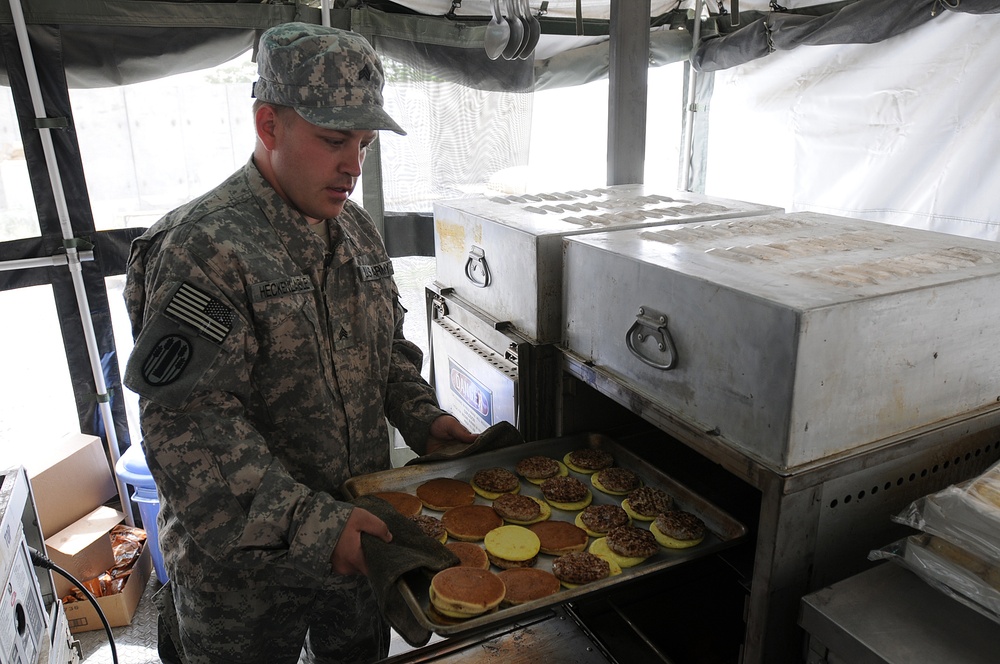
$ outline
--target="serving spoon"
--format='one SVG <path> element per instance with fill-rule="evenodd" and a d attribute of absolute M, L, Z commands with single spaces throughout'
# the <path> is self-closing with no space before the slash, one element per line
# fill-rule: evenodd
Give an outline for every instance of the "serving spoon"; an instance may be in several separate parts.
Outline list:
<path fill-rule="evenodd" d="M 540 23 L 537 18 L 531 12 L 529 0 L 523 0 L 523 19 L 526 25 L 526 42 L 523 46 L 519 54 L 519 59 L 527 59 L 533 52 L 540 38 Z"/>
<path fill-rule="evenodd" d="M 492 7 L 493 17 L 486 27 L 484 42 L 484 47 L 487 55 L 491 60 L 495 60 L 503 53 L 507 46 L 510 39 L 510 27 L 506 20 L 502 17 L 501 13 L 499 0 L 492 0 Z"/>
<path fill-rule="evenodd" d="M 508 42 L 502 53 L 503 59 L 516 59 L 522 47 L 525 38 L 524 31 L 524 25 L 514 8 L 512 0 L 506 0 L 507 12 L 508 15 L 506 20 L 510 30 L 510 34 Z"/>

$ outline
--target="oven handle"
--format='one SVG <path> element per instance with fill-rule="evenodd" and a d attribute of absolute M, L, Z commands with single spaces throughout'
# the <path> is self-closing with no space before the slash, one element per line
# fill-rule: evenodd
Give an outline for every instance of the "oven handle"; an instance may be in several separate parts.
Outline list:
<path fill-rule="evenodd" d="M 491 273 L 485 258 L 485 254 L 484 250 L 477 246 L 473 245 L 469 253 L 469 257 L 465 267 L 465 274 L 469 281 L 475 286 L 479 288 L 485 288 L 490 285 L 492 280 Z"/>
<path fill-rule="evenodd" d="M 628 349 L 631 353 L 644 363 L 654 368 L 662 370 L 669 370 L 675 367 L 678 360 L 676 348 L 667 326 L 667 319 L 665 315 L 644 307 L 639 307 L 635 321 L 625 335 L 625 342 Z M 643 343 L 651 336 L 656 345 L 655 354 L 646 349 L 650 347 Z"/>

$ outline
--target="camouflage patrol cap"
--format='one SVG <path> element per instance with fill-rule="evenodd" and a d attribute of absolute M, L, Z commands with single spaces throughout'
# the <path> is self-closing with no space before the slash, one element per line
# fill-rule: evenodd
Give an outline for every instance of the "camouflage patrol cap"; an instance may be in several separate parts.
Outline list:
<path fill-rule="evenodd" d="M 264 102 L 293 107 L 301 117 L 318 126 L 341 130 L 366 130 L 389 129 L 400 134 L 406 133 L 383 109 L 384 72 L 378 56 L 367 40 L 358 33 L 306 23 L 294 22 L 271 27 L 261 37 L 257 60 L 259 79 L 255 82 L 252 95 Z"/>

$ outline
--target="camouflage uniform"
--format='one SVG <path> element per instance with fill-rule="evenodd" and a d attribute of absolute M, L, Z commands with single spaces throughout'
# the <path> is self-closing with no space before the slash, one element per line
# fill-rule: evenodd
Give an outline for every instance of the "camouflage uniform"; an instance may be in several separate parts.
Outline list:
<path fill-rule="evenodd" d="M 282 587 L 334 590 L 345 581 L 331 572 L 330 556 L 352 506 L 338 500 L 340 486 L 351 476 L 389 468 L 389 442 L 386 415 L 418 452 L 423 452 L 431 422 L 441 414 L 431 389 L 420 375 L 422 352 L 402 336 L 403 313 L 386 251 L 370 218 L 351 201 L 331 224 L 331 249 L 275 192 L 250 162 L 215 190 L 164 217 L 132 245 L 125 296 L 137 342 L 126 371 L 126 384 L 139 394 L 146 456 L 160 496 L 160 541 L 171 582 L 200 591 Z"/>
<path fill-rule="evenodd" d="M 422 353 L 402 336 L 403 315 L 387 252 L 369 216 L 349 200 L 337 218 L 328 220 L 329 244 L 263 178 L 252 160 L 216 189 L 167 215 L 132 244 L 125 295 L 136 343 L 126 369 L 125 383 L 139 395 L 145 453 L 160 496 L 159 537 L 172 592 L 158 594 L 158 603 L 175 602 L 185 660 L 199 663 L 296 661 L 307 632 L 306 648 L 332 661 L 362 662 L 385 654 L 388 634 L 366 577 L 334 575 L 330 557 L 352 508 L 338 493 L 348 477 L 389 468 L 388 418 L 417 453 L 424 453 L 431 423 L 441 415 L 431 388 L 420 376 Z M 382 109 L 383 70 L 374 51 L 358 34 L 301 23 L 290 23 L 267 30 L 261 37 L 255 95 L 263 101 L 292 107 L 309 122 L 341 130 L 401 129 Z"/>

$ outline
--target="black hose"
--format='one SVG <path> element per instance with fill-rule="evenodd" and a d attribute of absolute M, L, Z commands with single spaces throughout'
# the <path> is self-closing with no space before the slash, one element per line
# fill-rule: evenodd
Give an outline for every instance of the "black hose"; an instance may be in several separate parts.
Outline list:
<path fill-rule="evenodd" d="M 113 664 L 118 664 L 117 652 L 112 630 L 96 598 L 74 577 L 70 573 L 63 569 L 42 553 L 29 546 L 28 548 L 32 562 L 35 566 L 47 569 L 55 572 L 62 576 L 80 589 L 94 607 L 103 625 L 109 641 L 112 659 Z M 61 601 L 58 597 L 56 601 Z"/>

